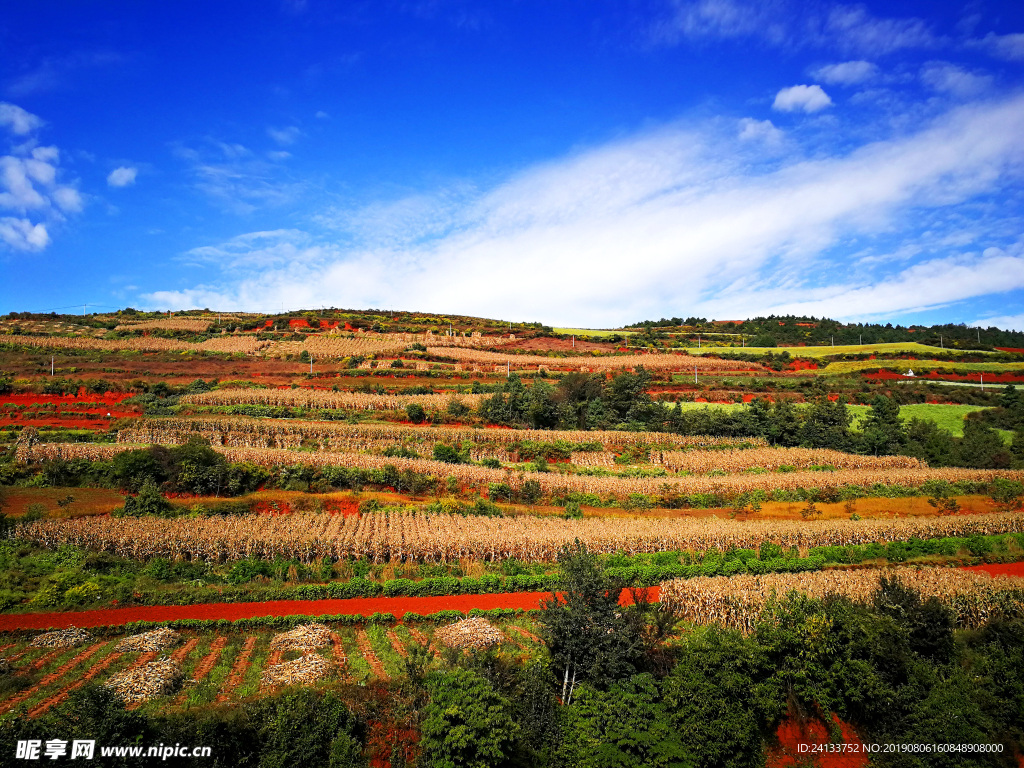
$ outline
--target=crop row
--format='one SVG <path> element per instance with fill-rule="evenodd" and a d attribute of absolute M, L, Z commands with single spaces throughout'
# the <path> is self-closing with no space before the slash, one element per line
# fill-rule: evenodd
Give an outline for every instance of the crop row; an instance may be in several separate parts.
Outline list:
<path fill-rule="evenodd" d="M 215 322 L 210 318 L 180 318 L 170 317 L 166 318 L 132 323 L 123 323 L 115 327 L 116 331 L 127 330 L 135 331 L 158 330 L 168 330 L 185 331 L 197 333 L 204 333 Z"/>
<path fill-rule="evenodd" d="M 666 451 L 652 457 L 665 467 L 678 471 L 701 473 L 716 471 L 738 472 L 754 468 L 777 469 L 782 467 L 805 468 L 817 466 L 830 466 L 843 469 L 866 469 L 871 468 L 894 469 L 918 469 L 926 466 L 919 459 L 903 456 L 877 456 L 850 454 L 828 449 L 817 449 L 769 447 L 747 450 L 689 451 Z"/>
<path fill-rule="evenodd" d="M 373 450 L 381 444 L 431 445 L 435 443 L 458 444 L 469 442 L 478 445 L 510 445 L 528 441 L 538 443 L 564 442 L 571 444 L 599 443 L 610 450 L 633 446 L 666 445 L 681 448 L 700 448 L 744 445 L 767 446 L 763 438 L 739 438 L 678 435 L 673 433 L 610 431 L 579 431 L 421 427 L 384 424 L 358 424 L 290 419 L 208 418 L 168 418 L 147 420 L 142 427 L 119 431 L 118 442 L 173 444 L 186 442 L 189 436 L 197 433 L 210 440 L 212 444 L 245 447 L 293 447 L 308 441 L 322 446 L 343 447 L 350 450 Z"/>
<path fill-rule="evenodd" d="M 579 370 L 585 372 L 601 372 L 636 368 L 640 366 L 650 370 L 716 371 L 737 370 L 758 370 L 764 367 L 759 363 L 736 360 L 673 354 L 616 355 L 596 357 L 588 356 L 557 358 L 536 355 L 509 355 L 477 349 L 428 347 L 427 352 L 432 356 L 448 358 L 464 362 L 499 365 L 507 364 L 512 367 L 538 367 Z"/>
<path fill-rule="evenodd" d="M 623 499 L 635 494 L 708 494 L 731 495 L 762 491 L 808 489 L 840 489 L 846 486 L 868 486 L 877 485 L 917 487 L 929 481 L 988 483 L 998 478 L 1022 479 L 1024 472 L 951 468 L 931 469 L 855 469 L 830 472 L 798 471 L 786 473 L 715 476 L 633 477 L 596 477 L 546 472 L 513 473 L 509 471 L 465 464 L 453 464 L 425 459 L 411 459 L 360 453 L 290 451 L 285 449 L 234 448 L 214 446 L 228 461 L 268 467 L 303 465 L 315 467 L 346 467 L 375 470 L 388 466 L 438 477 L 454 477 L 461 486 L 486 492 L 493 483 L 519 487 L 526 480 L 536 481 L 541 491 L 552 495 L 582 494 L 611 494 Z M 109 460 L 115 453 L 147 447 L 143 445 L 70 443 L 21 443 L 16 451 L 18 460 L 24 462 L 63 459 Z"/>
<path fill-rule="evenodd" d="M 959 569 L 933 568 L 920 569 L 894 568 L 850 571 L 831 570 L 814 572 L 706 577 L 672 580 L 661 585 L 661 603 L 663 608 L 694 624 L 716 624 L 750 633 L 766 613 L 773 601 L 793 590 L 820 599 L 830 595 L 843 596 L 858 602 L 867 602 L 878 589 L 883 577 L 895 577 L 903 584 L 918 591 L 924 599 L 935 597 L 951 608 L 959 625 L 973 627 L 981 626 L 995 613 L 1003 611 L 1019 614 L 1024 607 L 1024 594 L 1020 579 L 1009 577 L 995 577 Z"/>
<path fill-rule="evenodd" d="M 295 389 L 228 389 L 183 395 L 180 402 L 196 405 L 212 405 L 216 406 L 246 404 L 322 409 L 367 410 L 401 410 L 412 404 L 417 404 L 426 409 L 444 409 L 454 400 L 459 400 L 469 407 L 476 407 L 484 396 L 469 394 L 462 395 L 442 394 L 414 395 L 384 395 L 299 388 Z"/>
<path fill-rule="evenodd" d="M 452 562 L 465 558 L 494 561 L 515 558 L 525 561 L 554 561 L 562 547 L 578 539 L 595 553 L 637 553 L 741 548 L 757 549 L 765 542 L 801 548 L 1009 533 L 1024 531 L 1024 520 L 1020 515 L 1002 514 L 916 519 L 887 519 L 797 522 L 789 521 L 738 522 L 714 519 L 677 518 L 668 520 L 595 518 L 578 520 L 534 517 L 492 518 L 402 511 L 348 516 L 321 514 L 206 516 L 173 519 L 97 517 L 41 520 L 19 526 L 18 535 L 52 548 L 70 544 L 132 558 L 178 557 L 215 562 L 252 558 L 270 560 L 279 557 L 310 563 L 324 559 L 367 558 L 375 562 L 401 561 Z"/>

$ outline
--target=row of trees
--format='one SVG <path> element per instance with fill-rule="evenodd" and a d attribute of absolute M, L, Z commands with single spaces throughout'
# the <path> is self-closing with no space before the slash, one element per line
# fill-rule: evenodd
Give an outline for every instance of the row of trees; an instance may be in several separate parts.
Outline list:
<path fill-rule="evenodd" d="M 529 388 L 514 374 L 500 391 L 482 402 L 478 414 L 488 422 L 541 429 L 612 429 L 662 431 L 693 435 L 763 437 L 774 445 L 832 449 L 878 455 L 910 455 L 927 461 L 930 465 L 987 468 L 1004 468 L 1024 464 L 1024 400 L 1010 387 L 1004 395 L 1004 405 L 994 417 L 966 419 L 963 438 L 957 438 L 931 421 L 913 419 L 905 424 L 900 418 L 900 406 L 888 396 L 878 395 L 859 430 L 852 429 L 852 417 L 843 398 L 831 399 L 823 380 L 816 380 L 808 407 L 798 407 L 785 400 L 756 399 L 741 411 L 710 407 L 683 410 L 681 402 L 671 409 L 649 397 L 650 373 L 640 368 L 636 373 L 623 372 L 608 380 L 601 374 L 571 373 L 554 385 L 538 380 Z M 1007 446 L 990 421 L 998 420 L 999 427 L 1018 430 L 1012 446 Z"/>

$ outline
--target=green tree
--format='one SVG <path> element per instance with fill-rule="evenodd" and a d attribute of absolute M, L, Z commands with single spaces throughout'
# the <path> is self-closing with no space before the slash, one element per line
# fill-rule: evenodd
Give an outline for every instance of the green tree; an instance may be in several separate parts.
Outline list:
<path fill-rule="evenodd" d="M 1009 467 L 1013 458 L 998 432 L 990 426 L 977 419 L 967 418 L 964 425 L 964 435 L 957 446 L 956 457 L 958 466 L 987 469 L 996 469 Z"/>
<path fill-rule="evenodd" d="M 424 707 L 420 742 L 425 763 L 432 768 L 491 768 L 504 759 L 518 730 L 509 713 L 509 703 L 491 687 L 485 678 L 470 670 L 457 668 L 449 672 L 432 674 L 426 682 L 431 701 Z"/>
<path fill-rule="evenodd" d="M 736 633 L 712 627 L 704 631 L 689 634 L 679 649 L 677 664 L 661 684 L 665 707 L 698 768 L 753 768 L 761 763 L 763 736 L 781 709 L 762 683 L 764 662 L 758 644 Z"/>
<path fill-rule="evenodd" d="M 900 409 L 899 404 L 885 395 L 877 395 L 873 400 L 871 410 L 862 425 L 861 449 L 864 453 L 878 455 L 890 455 L 899 453 L 907 440 L 907 432 L 899 417 Z"/>
<path fill-rule="evenodd" d="M 622 587 L 606 584 L 596 556 L 577 540 L 573 545 L 564 547 L 558 558 L 560 573 L 558 588 L 563 594 L 554 595 L 543 603 L 539 619 L 551 656 L 553 670 L 559 678 L 562 703 L 571 704 L 576 687 L 585 682 L 598 689 L 606 689 L 615 682 L 635 674 L 644 649 L 642 616 L 618 605 Z"/>
<path fill-rule="evenodd" d="M 851 420 L 844 397 L 839 397 L 834 401 L 829 398 L 826 391 L 822 390 L 812 405 L 807 410 L 801 433 L 801 441 L 805 446 L 813 448 L 825 448 L 848 452 L 852 447 L 852 441 L 849 430 Z"/>
<path fill-rule="evenodd" d="M 422 423 L 426 417 L 426 412 L 420 404 L 416 403 L 409 403 L 405 409 L 407 417 L 412 423 Z"/>
<path fill-rule="evenodd" d="M 693 765 L 681 740 L 681 733 L 670 720 L 666 708 L 659 700 L 658 689 L 653 676 L 641 673 L 613 685 L 605 693 L 588 686 L 580 687 L 576 702 L 563 710 L 562 742 L 557 753 L 561 765 L 589 768 L 686 768 Z"/>

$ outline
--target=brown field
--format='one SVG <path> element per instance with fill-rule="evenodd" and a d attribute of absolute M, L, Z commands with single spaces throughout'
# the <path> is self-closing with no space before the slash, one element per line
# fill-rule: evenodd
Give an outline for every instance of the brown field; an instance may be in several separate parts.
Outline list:
<path fill-rule="evenodd" d="M 120 492 L 108 489 L 88 488 L 6 488 L 2 509 L 5 514 L 17 517 L 25 514 L 31 504 L 40 503 L 46 505 L 48 517 L 75 517 L 107 514 L 124 504 L 124 497 Z M 57 502 L 66 498 L 70 494 L 75 500 L 62 511 Z"/>

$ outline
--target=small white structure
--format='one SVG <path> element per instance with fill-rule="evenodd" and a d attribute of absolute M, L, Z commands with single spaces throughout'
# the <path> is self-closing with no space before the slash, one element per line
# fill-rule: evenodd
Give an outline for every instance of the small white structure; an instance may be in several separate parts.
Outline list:
<path fill-rule="evenodd" d="M 908 369 L 908 371 L 904 374 L 902 374 L 906 377 L 915 377 L 915 375 L 912 369 Z"/>

